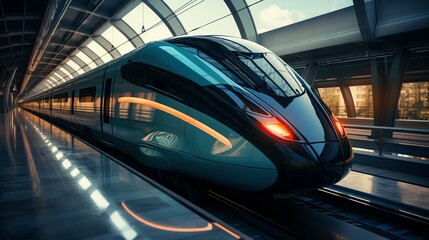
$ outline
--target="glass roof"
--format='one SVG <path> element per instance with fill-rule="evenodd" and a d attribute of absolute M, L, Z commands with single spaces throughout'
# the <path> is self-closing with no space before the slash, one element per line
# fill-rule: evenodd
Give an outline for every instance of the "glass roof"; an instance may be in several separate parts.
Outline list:
<path fill-rule="evenodd" d="M 79 74 L 79 75 L 84 73 L 83 69 L 75 62 L 73 60 L 69 60 L 65 63 L 68 65 L 72 68 L 75 69 L 73 70 Z"/>
<path fill-rule="evenodd" d="M 137 46 L 156 40 L 172 37 L 174 32 L 182 33 L 181 25 L 188 35 L 216 34 L 240 37 L 241 33 L 232 13 L 224 1 L 214 0 L 193 0 L 181 1 L 173 0 L 153 1 L 150 7 L 139 0 L 135 1 L 121 9 L 104 25 L 98 30 L 81 46 L 73 54 L 74 61 L 68 58 L 33 89 L 30 95 L 46 90 L 46 86 L 57 85 L 84 73 L 89 69 L 93 69 L 102 64 L 131 51 Z M 324 14 L 353 5 L 353 0 L 334 0 L 330 1 L 310 0 L 293 1 L 275 0 L 229 0 L 240 14 L 249 10 L 255 26 L 249 20 L 241 22 L 248 28 L 255 29 L 258 34 Z M 240 4 L 248 4 L 246 7 Z M 173 17 L 177 17 L 178 21 Z"/>
<path fill-rule="evenodd" d="M 114 58 L 108 53 L 106 49 L 105 49 L 99 44 L 93 40 L 91 40 L 89 44 L 87 46 L 90 50 L 96 54 L 104 63 L 108 62 Z"/>
<path fill-rule="evenodd" d="M 80 51 L 79 50 L 76 54 L 76 58 L 77 57 L 83 61 L 90 69 L 93 69 L 97 67 L 96 63 L 92 62 L 94 61 L 92 60 L 84 53 Z"/>
<path fill-rule="evenodd" d="M 140 3 L 140 4 L 123 17 L 122 20 L 129 25 L 142 40 L 146 43 L 152 41 L 167 38 L 173 36 L 171 32 L 165 24 L 156 13 L 144 3 Z"/>
<path fill-rule="evenodd" d="M 247 0 L 246 1 L 250 8 L 256 27 L 258 33 L 262 33 L 271 30 L 288 25 L 324 14 L 353 5 L 353 0 L 337 0 L 329 1 L 311 0 L 289 1 L 271 1 Z"/>
<path fill-rule="evenodd" d="M 189 35 L 211 34 L 228 35 L 240 37 L 239 31 L 234 19 L 224 1 L 189 1 L 165 0 L 164 2 L 175 12 L 179 19 L 181 21 Z"/>
<path fill-rule="evenodd" d="M 133 50 L 135 48 L 134 47 L 129 41 L 116 27 L 112 26 L 111 26 L 106 30 L 101 34 L 101 35 L 113 45 L 113 47 L 117 49 L 121 55 L 123 55 Z"/>

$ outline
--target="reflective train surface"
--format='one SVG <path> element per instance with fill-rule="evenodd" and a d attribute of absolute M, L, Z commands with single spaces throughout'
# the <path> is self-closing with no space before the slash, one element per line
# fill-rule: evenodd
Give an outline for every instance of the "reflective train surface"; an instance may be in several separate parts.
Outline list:
<path fill-rule="evenodd" d="M 241 191 L 276 195 L 301 193 L 336 183 L 350 171 L 353 155 L 349 141 L 341 124 L 311 88 L 294 70 L 266 48 L 246 40 L 222 36 L 183 36 L 147 44 L 125 55 L 52 89 L 23 101 L 21 106 L 78 131 L 90 138 L 131 155 L 146 166 L 180 174 Z"/>

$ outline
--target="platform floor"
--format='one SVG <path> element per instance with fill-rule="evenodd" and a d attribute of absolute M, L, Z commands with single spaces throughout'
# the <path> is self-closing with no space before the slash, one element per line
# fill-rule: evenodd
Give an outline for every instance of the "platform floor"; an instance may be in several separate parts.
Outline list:
<path fill-rule="evenodd" d="M 335 185 L 328 188 L 352 195 L 392 209 L 410 213 L 414 215 L 419 215 L 429 220 L 429 188 L 405 182 L 400 181 L 382 176 L 376 176 L 360 172 L 353 171 L 341 181 Z"/>
<path fill-rule="evenodd" d="M 23 110 L 17 109 L 0 117 L 0 239 L 80 239 L 84 238 L 103 239 L 232 239 L 247 237 L 215 217 L 157 185 L 139 174 L 125 168 L 114 160 L 98 152 L 79 140 L 40 118 Z M 353 171 L 344 179 L 332 188 L 343 191 L 348 191 L 354 195 L 368 197 L 375 201 L 404 211 L 417 212 L 424 216 L 429 216 L 429 188 L 421 185 L 394 180 L 395 173 L 355 166 L 360 172 Z M 426 183 L 425 179 L 420 179 L 420 183 Z M 377 174 L 364 174 L 365 171 Z"/>
<path fill-rule="evenodd" d="M 85 238 L 98 239 L 228 239 L 247 238 L 243 235 L 197 207 L 140 177 L 120 165 L 108 157 L 96 151 L 77 139 L 47 122 L 23 110 L 17 109 L 0 117 L 0 239 L 81 239 Z"/>

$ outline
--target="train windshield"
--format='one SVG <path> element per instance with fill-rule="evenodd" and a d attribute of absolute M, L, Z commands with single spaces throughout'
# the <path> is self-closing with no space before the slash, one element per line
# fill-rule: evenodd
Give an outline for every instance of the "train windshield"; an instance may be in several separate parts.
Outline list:
<path fill-rule="evenodd" d="M 294 71 L 277 57 L 277 56 L 270 52 L 264 53 L 236 53 L 238 58 L 259 77 L 262 81 L 263 89 L 282 97 L 291 97 L 299 95 L 303 93 L 304 89 Z"/>
<path fill-rule="evenodd" d="M 305 91 L 300 81 L 300 76 L 277 56 L 268 50 L 261 47 L 257 49 L 265 52 L 253 52 L 243 47 L 239 47 L 229 44 L 229 49 L 225 52 L 219 51 L 219 45 L 209 45 L 205 46 L 201 43 L 198 47 L 177 43 L 175 44 L 191 52 L 205 60 L 221 71 L 237 84 L 254 89 L 254 90 L 283 97 L 293 97 L 301 95 Z"/>

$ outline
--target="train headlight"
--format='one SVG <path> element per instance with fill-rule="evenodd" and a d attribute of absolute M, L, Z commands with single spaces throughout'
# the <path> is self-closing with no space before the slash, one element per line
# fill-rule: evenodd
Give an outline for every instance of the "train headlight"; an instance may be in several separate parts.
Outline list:
<path fill-rule="evenodd" d="M 297 140 L 297 138 L 291 129 L 277 119 L 278 118 L 273 117 L 270 121 L 262 122 L 262 126 L 263 126 L 265 131 L 271 135 L 272 135 L 283 140 Z"/>
<path fill-rule="evenodd" d="M 342 125 L 339 121 L 335 116 L 336 115 L 332 115 L 332 119 L 336 130 L 338 134 L 342 137 L 344 137 L 346 133 L 345 134 L 345 130 Z"/>

